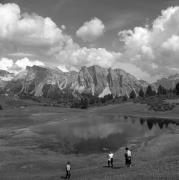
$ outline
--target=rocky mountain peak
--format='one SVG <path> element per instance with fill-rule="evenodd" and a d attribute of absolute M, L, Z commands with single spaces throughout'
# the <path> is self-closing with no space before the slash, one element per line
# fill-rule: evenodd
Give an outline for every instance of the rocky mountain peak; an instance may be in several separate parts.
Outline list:
<path fill-rule="evenodd" d="M 35 66 L 31 67 L 27 67 L 25 71 L 17 75 L 12 81 L 8 83 L 8 89 L 13 90 L 15 89 L 20 91 L 17 93 L 24 93 L 36 96 L 43 96 L 45 95 L 49 97 L 53 94 L 53 92 L 60 94 L 68 91 L 74 94 L 88 93 L 97 96 L 102 97 L 108 94 L 113 94 L 114 96 L 118 96 L 129 95 L 133 89 L 137 93 L 142 86 L 144 85 L 133 76 L 120 69 L 104 68 L 96 65 L 88 67 L 84 66 L 77 72 L 69 72 L 65 73 L 58 69 L 43 67 Z"/>
<path fill-rule="evenodd" d="M 4 88 L 7 83 L 7 82 L 11 81 L 14 77 L 15 75 L 14 74 L 4 70 L 0 70 L 0 88 Z"/>
<path fill-rule="evenodd" d="M 168 77 L 165 77 L 158 80 L 154 83 L 152 85 L 156 87 L 156 90 L 159 86 L 160 85 L 161 85 L 165 88 L 169 90 L 170 89 L 174 89 L 177 83 L 179 83 L 179 74 L 175 74 Z"/>

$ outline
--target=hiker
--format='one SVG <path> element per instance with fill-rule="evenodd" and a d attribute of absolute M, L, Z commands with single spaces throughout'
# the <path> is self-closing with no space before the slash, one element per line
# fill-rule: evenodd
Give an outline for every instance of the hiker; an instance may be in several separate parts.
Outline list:
<path fill-rule="evenodd" d="M 66 179 L 70 179 L 71 174 L 70 170 L 71 172 L 71 167 L 70 162 L 67 162 L 66 167 Z"/>
<path fill-rule="evenodd" d="M 110 167 L 110 165 L 113 169 L 113 157 L 114 155 L 111 151 L 108 155 L 108 167 Z"/>
<path fill-rule="evenodd" d="M 131 167 L 131 149 L 130 151 L 128 147 L 126 147 L 125 158 L 125 163 L 127 167 Z"/>

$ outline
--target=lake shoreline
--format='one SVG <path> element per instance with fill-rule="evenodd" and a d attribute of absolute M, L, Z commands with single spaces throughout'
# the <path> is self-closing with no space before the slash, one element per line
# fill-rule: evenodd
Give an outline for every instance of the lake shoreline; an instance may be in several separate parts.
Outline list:
<path fill-rule="evenodd" d="M 74 125 L 80 121 L 103 121 L 105 117 L 108 123 L 114 123 L 120 120 L 120 117 L 124 116 L 123 121 L 129 121 L 131 116 L 138 116 L 143 118 L 154 117 L 167 117 L 172 118 L 172 116 L 177 123 L 178 106 L 170 112 L 150 112 L 145 104 L 124 103 L 124 104 L 112 105 L 96 108 L 90 108 L 86 110 L 66 108 L 46 107 L 39 106 L 2 110 L 0 116 L 0 142 L 1 146 L 0 151 L 0 171 L 1 179 L 6 180 L 29 180 L 33 179 L 38 180 L 52 180 L 63 179 L 65 172 L 64 167 L 66 162 L 70 161 L 72 165 L 72 179 L 77 180 L 83 179 L 86 180 L 117 180 L 121 179 L 126 180 L 132 180 L 136 179 L 143 180 L 156 180 L 161 179 L 174 180 L 179 178 L 177 166 L 179 163 L 179 131 L 177 125 L 171 126 L 165 131 L 156 135 L 151 131 L 143 137 L 137 137 L 120 147 L 118 149 L 115 153 L 114 160 L 115 169 L 107 168 L 107 152 L 101 153 L 96 153 L 88 155 L 82 154 L 63 154 L 59 151 L 54 151 L 50 149 L 42 148 L 39 145 L 46 136 L 42 133 L 36 146 L 32 146 L 36 137 L 37 129 L 39 128 L 47 133 L 49 130 L 49 126 L 56 128 L 50 132 L 48 141 L 53 143 L 53 133 L 58 133 L 59 130 L 57 125 L 63 128 L 64 124 L 72 122 Z M 133 157 L 132 162 L 132 166 L 130 169 L 125 167 L 124 162 L 124 156 L 125 146 L 129 146 L 132 150 Z M 134 121 L 134 125 L 141 122 Z M 33 126 L 35 131 L 28 131 L 33 129 Z M 97 128 L 94 132 L 99 132 Z M 47 128 L 43 129 L 45 124 Z M 124 119 L 127 114 L 128 118 Z M 147 127 L 147 123 L 143 126 Z M 44 142 L 48 142 L 46 138 Z M 159 130 L 161 129 L 156 125 Z"/>
<path fill-rule="evenodd" d="M 149 110 L 149 107 L 145 104 L 134 103 L 130 102 L 127 102 L 122 104 L 106 105 L 108 106 L 99 107 L 89 108 L 89 110 L 99 112 L 100 114 L 105 113 L 109 114 L 113 114 L 114 112 L 119 115 L 124 116 L 128 116 L 142 118 L 142 117 L 149 118 L 155 118 L 170 119 L 174 120 L 177 122 L 179 122 L 179 105 L 176 106 L 173 110 L 169 111 L 161 112 Z"/>

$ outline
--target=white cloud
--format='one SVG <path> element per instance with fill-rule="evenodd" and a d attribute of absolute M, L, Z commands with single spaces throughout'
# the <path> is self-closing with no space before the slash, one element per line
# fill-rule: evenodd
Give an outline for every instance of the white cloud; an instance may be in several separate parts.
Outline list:
<path fill-rule="evenodd" d="M 121 68 L 134 75 L 140 79 L 144 79 L 149 81 L 153 81 L 160 77 L 164 75 L 168 75 L 176 72 L 173 68 L 179 69 L 179 51 L 178 47 L 179 35 L 179 7 L 171 7 L 161 12 L 161 16 L 155 19 L 152 26 L 136 27 L 132 30 L 125 30 L 119 33 L 120 40 L 124 43 L 124 52 L 110 52 L 105 49 L 101 48 L 88 48 L 84 47 L 82 48 L 78 47 L 72 50 L 64 50 L 57 53 L 57 59 L 60 59 L 60 62 L 65 65 L 67 69 L 74 67 L 78 69 L 80 66 L 84 65 L 88 66 L 96 64 L 105 67 Z"/>
<path fill-rule="evenodd" d="M 173 37 L 171 37 L 166 41 L 162 44 L 162 47 L 168 50 L 170 50 L 175 51 L 173 52 L 179 51 L 179 36 L 173 35 L 171 36 Z"/>
<path fill-rule="evenodd" d="M 13 64 L 13 60 L 11 59 L 5 58 L 1 58 L 0 61 L 0 69 L 2 70 L 6 70 L 6 71 L 10 68 L 12 68 Z"/>
<path fill-rule="evenodd" d="M 151 77 L 149 73 L 148 75 L 148 73 L 141 70 L 140 68 L 133 64 L 124 62 L 123 63 L 119 62 L 117 66 L 118 67 L 126 71 L 127 72 L 132 73 L 130 74 L 135 75 L 136 78 L 141 79 L 142 76 L 142 79 L 149 80 L 150 80 Z"/>
<path fill-rule="evenodd" d="M 1 24 L 0 31 L 0 41 L 12 44 L 11 42 L 15 43 L 17 47 L 21 46 L 20 50 L 23 52 L 24 44 L 28 48 L 24 51 L 25 53 L 14 53 L 15 51 L 8 53 L 13 59 L 13 56 L 17 58 L 18 56 L 22 59 L 12 61 L 11 59 L 11 64 L 5 69 L 16 73 L 26 68 L 26 66 L 41 65 L 45 65 L 45 62 L 35 61 L 27 58 L 33 57 L 32 52 L 39 53 L 43 54 L 46 58 L 44 59 L 51 59 L 56 64 L 58 68 L 64 71 L 73 70 L 78 70 L 82 66 L 99 65 L 103 67 L 111 67 L 115 68 L 120 67 L 127 67 L 124 62 L 121 66 L 119 58 L 122 56 L 120 52 L 110 52 L 103 48 L 91 48 L 81 47 L 77 44 L 73 42 L 72 38 L 61 31 L 66 27 L 61 25 L 61 29 L 49 18 L 44 18 L 39 16 L 35 14 L 21 14 L 19 6 L 15 4 L 5 4 L 0 6 L 0 14 L 3 20 Z M 102 35 L 104 31 L 105 27 L 101 20 L 95 18 L 90 21 L 85 23 L 79 30 L 77 34 L 84 40 L 89 41 L 93 40 Z M 143 51 L 149 51 L 146 47 Z M 44 48 L 45 45 L 48 48 Z M 28 53 L 28 49 L 31 51 Z M 26 56 L 27 53 L 29 56 Z"/>
<path fill-rule="evenodd" d="M 36 60 L 35 61 L 31 61 L 27 58 L 22 58 L 24 59 L 17 60 L 15 63 L 16 66 L 22 70 L 26 69 L 27 66 L 30 66 L 31 67 L 35 65 L 38 66 L 44 66 L 44 63 L 40 61 Z"/>
<path fill-rule="evenodd" d="M 82 66 L 101 65 L 99 66 L 106 67 L 115 67 L 115 64 L 118 58 L 120 58 L 121 54 L 121 53 L 110 52 L 103 48 L 97 48 L 99 49 L 94 48 L 90 48 L 82 47 L 84 48 L 80 48 L 70 51 L 65 50 L 58 53 L 56 58 L 62 60 L 60 61 L 63 65 L 67 65 L 65 67 L 69 70 L 74 68 L 75 66 L 75 69 L 79 69 Z"/>
<path fill-rule="evenodd" d="M 62 32 L 67 28 L 63 25 L 59 27 L 48 17 L 44 18 L 36 14 L 22 14 L 18 5 L 16 4 L 0 4 L 0 15 L 1 19 L 0 34 L 0 53 L 2 57 L 10 57 L 10 59 L 4 58 L 0 59 L 0 68 L 5 70 L 18 71 L 23 69 L 27 66 L 38 65 L 45 65 L 47 61 L 65 71 L 70 70 L 77 70 L 82 66 L 99 65 L 103 67 L 121 68 L 134 75 L 139 78 L 152 81 L 161 76 L 178 72 L 179 66 L 179 7 L 171 7 L 162 11 L 161 15 L 154 20 L 152 26 L 136 27 L 132 30 L 126 30 L 119 32 L 120 39 L 124 44 L 123 52 L 117 52 L 109 51 L 103 48 L 93 48 L 81 47 L 73 41 L 72 37 Z M 76 33 L 76 35 L 85 41 L 90 42 L 104 34 L 105 27 L 102 21 L 97 18 L 95 18 L 90 21 L 83 24 Z M 44 59 L 43 62 L 33 59 Z M 16 53 L 17 51 L 22 53 Z"/>
<path fill-rule="evenodd" d="M 25 58 L 14 61 L 11 59 L 5 58 L 1 58 L 0 61 L 0 69 L 8 71 L 16 74 L 21 71 L 26 69 L 27 66 L 30 66 L 31 67 L 35 65 L 39 66 L 43 66 L 46 65 L 42 62 L 37 60 L 30 60 L 27 58 Z"/>
<path fill-rule="evenodd" d="M 179 68 L 179 7 L 171 7 L 162 11 L 161 16 L 155 19 L 151 28 L 149 26 L 141 27 L 136 27 L 132 30 L 125 30 L 118 33 L 120 38 L 124 43 L 125 50 L 123 53 L 122 58 L 126 62 L 131 63 L 150 75 L 151 81 L 160 76 L 164 75 L 168 75 L 174 73 L 173 67 Z"/>
<path fill-rule="evenodd" d="M 103 35 L 105 28 L 105 26 L 101 20 L 95 17 L 95 18 L 89 21 L 84 23 L 83 26 L 82 26 L 77 30 L 76 35 L 82 39 L 83 41 L 87 41 L 90 42 L 96 39 L 102 35 Z"/>
<path fill-rule="evenodd" d="M 9 56 L 18 57 L 33 57 L 34 55 L 29 53 L 19 52 L 14 52 L 16 53 L 12 53 L 8 54 Z"/>
<path fill-rule="evenodd" d="M 67 26 L 63 25 L 62 24 L 61 29 L 65 30 L 67 28 L 65 27 Z"/>
<path fill-rule="evenodd" d="M 52 45 L 61 41 L 65 42 L 69 37 L 68 36 L 63 34 L 62 30 L 48 17 L 44 18 L 38 15 L 34 14 L 26 14 L 28 13 L 21 14 L 20 7 L 16 4 L 8 3 L 10 4 L 0 4 L 0 15 L 1 19 L 0 34 L 0 39 L 5 40 L 11 41 L 15 41 L 15 42 L 27 45 Z"/>

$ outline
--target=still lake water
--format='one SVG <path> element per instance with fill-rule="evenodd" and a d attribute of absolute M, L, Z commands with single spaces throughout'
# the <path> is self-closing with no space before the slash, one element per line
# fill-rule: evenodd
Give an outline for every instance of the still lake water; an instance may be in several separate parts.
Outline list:
<path fill-rule="evenodd" d="M 75 154 L 84 154 L 101 153 L 105 152 L 109 150 L 115 151 L 124 146 L 135 141 L 140 138 L 146 138 L 158 135 L 166 132 L 173 128 L 176 128 L 177 124 L 172 120 L 152 118 L 140 118 L 114 116 L 110 118 L 104 117 L 98 118 L 98 120 L 92 119 L 83 119 L 76 121 L 71 121 L 65 120 L 61 122 L 56 121 L 47 123 L 42 126 L 37 127 L 32 129 L 36 134 L 43 135 L 44 139 L 38 140 L 39 149 L 43 149 L 61 153 L 68 154 L 74 153 Z"/>

